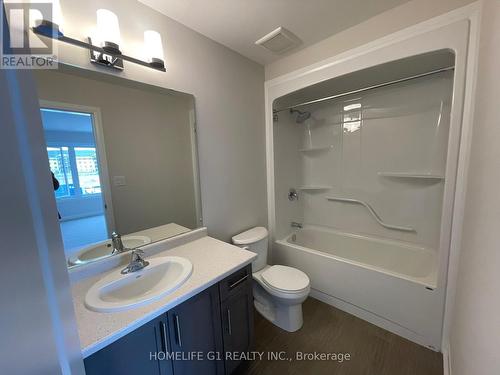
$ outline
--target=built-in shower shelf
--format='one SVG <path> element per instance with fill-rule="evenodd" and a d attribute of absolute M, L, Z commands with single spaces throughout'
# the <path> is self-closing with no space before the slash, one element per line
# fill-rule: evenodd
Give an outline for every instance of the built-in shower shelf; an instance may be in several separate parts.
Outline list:
<path fill-rule="evenodd" d="M 442 180 L 446 179 L 445 178 L 445 177 L 441 175 L 423 173 L 421 174 L 417 173 L 413 173 L 401 172 L 403 173 L 395 172 L 379 172 L 378 175 L 383 177 L 394 178 L 418 179 Z"/>
<path fill-rule="evenodd" d="M 303 186 L 299 187 L 299 190 L 304 191 L 312 191 L 325 190 L 329 190 L 333 187 L 332 186 L 322 185 L 306 185 L 308 186 Z"/>
<path fill-rule="evenodd" d="M 331 150 L 333 147 L 333 145 L 328 145 L 330 146 L 312 147 L 311 147 L 299 149 L 299 152 L 305 153 L 309 153 L 326 151 Z"/>

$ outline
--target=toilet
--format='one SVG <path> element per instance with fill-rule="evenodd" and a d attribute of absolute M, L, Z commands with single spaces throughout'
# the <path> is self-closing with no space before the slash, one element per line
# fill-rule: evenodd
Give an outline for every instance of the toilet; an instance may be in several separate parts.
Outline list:
<path fill-rule="evenodd" d="M 233 244 L 257 254 L 257 258 L 252 264 L 254 305 L 257 311 L 265 318 L 277 326 L 287 331 L 292 332 L 299 330 L 303 324 L 302 304 L 310 293 L 310 281 L 308 276 L 303 272 L 295 268 L 281 265 L 267 265 L 268 241 L 268 230 L 263 227 L 256 227 L 232 237 Z"/>

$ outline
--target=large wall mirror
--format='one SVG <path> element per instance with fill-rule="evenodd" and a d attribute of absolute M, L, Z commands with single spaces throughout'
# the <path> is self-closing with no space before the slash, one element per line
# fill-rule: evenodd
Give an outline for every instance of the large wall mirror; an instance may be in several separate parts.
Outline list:
<path fill-rule="evenodd" d="M 62 237 L 69 266 L 76 266 L 92 262 L 192 230 L 202 225 L 193 96 L 100 73 L 65 67 L 57 71 L 39 70 L 35 72 L 48 157 L 47 163 L 51 171 Z"/>

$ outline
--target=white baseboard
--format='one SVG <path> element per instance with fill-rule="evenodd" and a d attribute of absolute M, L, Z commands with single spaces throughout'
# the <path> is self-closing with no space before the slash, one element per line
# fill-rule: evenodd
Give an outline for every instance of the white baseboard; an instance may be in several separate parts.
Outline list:
<path fill-rule="evenodd" d="M 359 307 L 337 298 L 324 293 L 315 289 L 311 289 L 310 296 L 321 301 L 348 313 L 375 325 L 379 327 L 402 337 L 413 342 L 435 351 L 439 351 L 440 348 L 435 348 L 426 341 L 425 338 L 410 330 L 382 317 Z"/>
<path fill-rule="evenodd" d="M 442 351 L 443 357 L 443 375 L 452 375 L 451 363 L 451 359 L 450 346 L 449 342 L 444 342 L 443 345 Z"/>

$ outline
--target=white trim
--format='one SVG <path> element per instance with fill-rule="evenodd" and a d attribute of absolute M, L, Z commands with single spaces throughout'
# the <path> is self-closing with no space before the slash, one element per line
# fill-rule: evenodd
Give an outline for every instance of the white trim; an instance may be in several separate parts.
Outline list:
<path fill-rule="evenodd" d="M 267 195 L 268 230 L 269 231 L 268 242 L 268 264 L 270 264 L 270 259 L 272 259 L 272 246 L 275 240 L 275 196 L 274 163 L 274 152 L 273 115 L 273 100 L 270 99 L 269 89 L 266 82 L 265 84 L 265 111 L 266 127 L 265 131 L 266 139 L 266 163 Z"/>
<path fill-rule="evenodd" d="M 471 10 L 468 19 L 470 24 L 469 29 L 469 38 L 466 73 L 466 85 L 463 104 L 462 131 L 457 176 L 457 181 L 455 191 L 454 211 L 451 236 L 450 241 L 450 252 L 448 261 L 447 278 L 447 284 L 444 315 L 443 320 L 442 347 L 449 349 L 449 340 L 455 297 L 459 262 L 462 244 L 462 232 L 465 207 L 467 183 L 467 179 L 471 149 L 476 90 L 476 82 L 479 54 L 479 43 L 482 7 L 482 3 L 477 2 L 466 8 Z"/>
<path fill-rule="evenodd" d="M 268 223 L 270 232 L 269 240 L 271 245 L 275 240 L 275 192 L 274 169 L 273 120 L 272 106 L 275 99 L 296 90 L 339 75 L 339 71 L 345 73 L 362 69 L 364 64 L 359 62 L 359 58 L 416 37 L 443 29 L 456 23 L 467 21 L 469 29 L 467 40 L 461 41 L 469 46 L 462 56 L 466 63 L 456 69 L 465 75 L 464 82 L 454 82 L 460 84 L 464 96 L 456 99 L 455 104 L 461 108 L 461 114 L 455 114 L 454 122 L 461 122 L 461 130 L 455 136 L 457 143 L 453 147 L 459 147 L 459 154 L 456 169 L 456 183 L 447 185 L 448 202 L 443 207 L 448 210 L 454 208 L 448 218 L 443 216 L 442 228 L 452 228 L 444 234 L 448 243 L 446 253 L 447 259 L 441 259 L 442 275 L 447 277 L 440 281 L 445 289 L 445 304 L 443 316 L 443 328 L 441 346 L 445 343 L 449 335 L 449 328 L 456 284 L 456 275 L 461 243 L 461 233 L 465 200 L 465 195 L 472 134 L 474 99 L 478 53 L 481 4 L 477 2 L 431 19 L 332 57 L 265 82 L 266 149 Z M 356 66 L 344 68 L 348 63 Z M 381 57 L 377 63 L 384 62 Z M 371 66 L 366 63 L 364 67 Z"/>
<path fill-rule="evenodd" d="M 87 106 L 63 102 L 45 100 L 41 99 L 39 102 L 41 108 L 45 108 L 70 111 L 89 113 L 92 115 L 93 130 L 97 149 L 97 154 L 100 172 L 100 176 L 102 183 L 104 209 L 107 227 L 108 235 L 115 230 L 115 223 L 111 189 L 111 180 L 110 180 L 107 160 L 102 122 L 101 110 L 97 107 Z"/>
<path fill-rule="evenodd" d="M 201 202 L 201 189 L 199 167 L 199 163 L 197 141 L 197 132 L 196 113 L 194 105 L 194 97 L 193 100 L 193 105 L 189 112 L 190 134 L 192 157 L 193 175 L 193 179 L 195 200 L 196 222 L 196 228 L 202 227 L 203 225 L 202 200 Z"/>
<path fill-rule="evenodd" d="M 451 362 L 451 353 L 450 348 L 449 341 L 445 341 L 447 342 L 443 344 L 442 350 L 443 358 L 443 375 L 452 375 Z"/>

